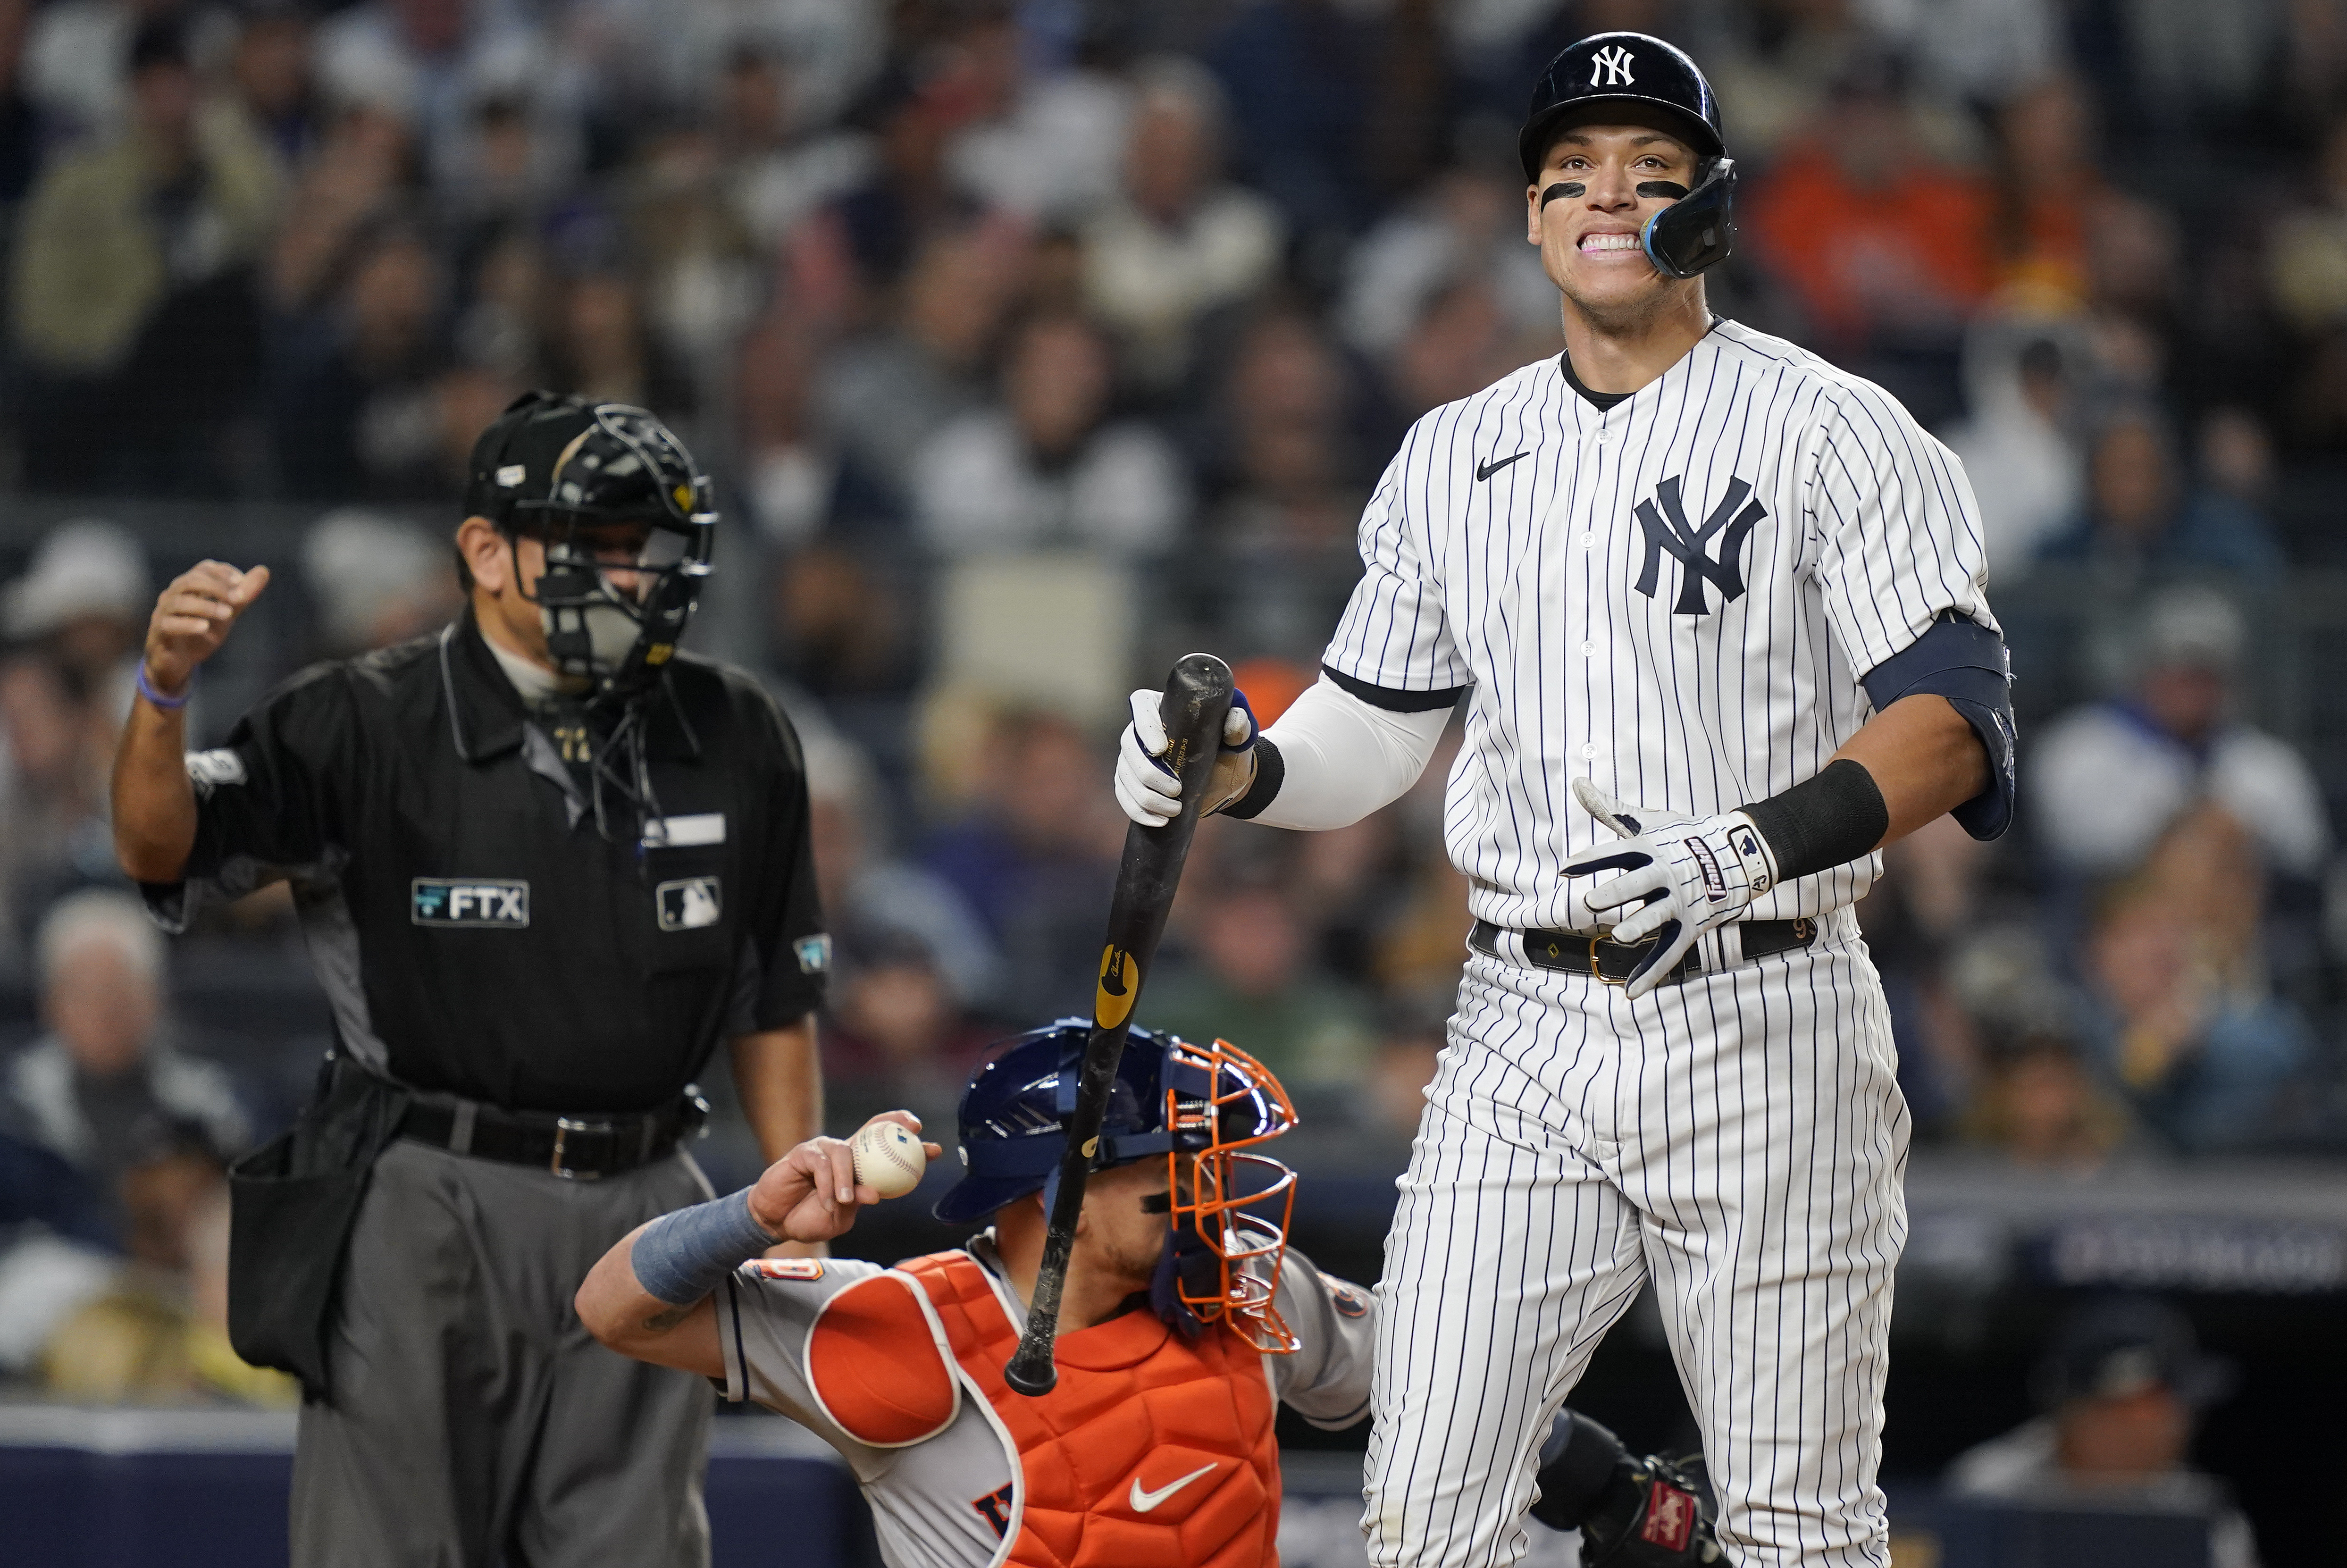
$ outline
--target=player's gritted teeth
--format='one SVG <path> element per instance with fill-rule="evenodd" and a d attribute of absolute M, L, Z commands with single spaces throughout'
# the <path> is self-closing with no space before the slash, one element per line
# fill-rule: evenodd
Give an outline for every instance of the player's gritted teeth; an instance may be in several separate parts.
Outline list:
<path fill-rule="evenodd" d="M 1577 249 L 1585 256 L 1625 251 L 1637 252 L 1642 249 L 1637 232 L 1609 232 L 1586 233 L 1578 242 Z"/>

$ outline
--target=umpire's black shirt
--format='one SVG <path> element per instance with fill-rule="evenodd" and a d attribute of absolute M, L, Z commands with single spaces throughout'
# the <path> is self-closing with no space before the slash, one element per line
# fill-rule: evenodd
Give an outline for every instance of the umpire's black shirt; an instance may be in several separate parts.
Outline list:
<path fill-rule="evenodd" d="M 200 827 L 183 883 L 145 889 L 166 925 L 181 927 L 193 902 L 288 878 L 343 1052 L 412 1086 L 522 1110 L 614 1112 L 660 1109 L 702 1071 L 720 1038 L 794 1024 L 818 1006 L 829 953 L 815 892 L 801 748 L 788 719 L 745 673 L 680 653 L 645 700 L 645 754 L 660 815 L 644 829 L 623 805 L 602 837 L 586 792 L 497 662 L 470 614 L 439 634 L 298 674 L 242 719 L 223 749 L 190 754 Z"/>

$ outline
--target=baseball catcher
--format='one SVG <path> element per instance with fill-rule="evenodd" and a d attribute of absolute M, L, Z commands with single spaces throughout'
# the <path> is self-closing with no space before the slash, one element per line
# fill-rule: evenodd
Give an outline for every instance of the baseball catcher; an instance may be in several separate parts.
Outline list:
<path fill-rule="evenodd" d="M 1063 1304 L 1057 1388 L 1040 1399 L 1012 1394 L 1002 1374 L 1022 1330 L 1087 1023 L 1069 1019 L 1022 1036 L 972 1077 L 957 1116 L 965 1174 L 935 1205 L 939 1219 L 986 1225 L 966 1245 L 897 1264 L 761 1257 L 777 1240 L 825 1241 L 845 1234 L 876 1192 L 857 1183 L 848 1143 L 822 1137 L 795 1147 L 749 1189 L 643 1225 L 603 1256 L 577 1296 L 579 1317 L 602 1343 L 637 1358 L 685 1368 L 801 1422 L 844 1455 L 872 1506 L 883 1558 L 893 1567 L 1249 1568 L 1275 1563 L 1281 1484 L 1274 1419 L 1282 1401 L 1312 1425 L 1338 1430 L 1366 1415 L 1376 1301 L 1371 1291 L 1321 1273 L 1285 1241 L 1296 1175 L 1262 1149 L 1296 1122 L 1286 1093 L 1270 1072 L 1239 1049 L 1135 1029 L 1122 1058 L 1081 1212 Z M 1645 1550 L 1589 1559 L 1619 1563 L 1705 1563 L 1709 1532 L 1686 1488 L 1686 1513 L 1671 1515 L 1655 1461 L 1632 1461 L 1607 1431 L 1568 1416 L 1558 1427 L 1556 1493 L 1540 1517 L 1562 1529 L 1592 1520 L 1589 1551 Z"/>

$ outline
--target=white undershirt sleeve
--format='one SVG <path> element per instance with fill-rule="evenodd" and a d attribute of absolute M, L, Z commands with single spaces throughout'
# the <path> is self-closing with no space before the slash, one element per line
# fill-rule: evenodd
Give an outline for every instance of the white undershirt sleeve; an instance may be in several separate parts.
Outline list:
<path fill-rule="evenodd" d="M 1269 825 L 1299 830 L 1325 830 L 1351 825 L 1402 795 L 1421 775 L 1449 720 L 1448 708 L 1409 712 L 1388 712 L 1355 697 L 1325 677 L 1301 695 L 1264 734 L 1278 749 L 1286 773 L 1276 796 L 1254 820 Z"/>

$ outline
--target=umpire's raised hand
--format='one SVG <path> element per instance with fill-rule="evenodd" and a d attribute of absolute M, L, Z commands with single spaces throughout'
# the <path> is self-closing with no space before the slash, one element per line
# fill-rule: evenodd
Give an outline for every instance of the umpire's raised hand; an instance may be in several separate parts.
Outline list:
<path fill-rule="evenodd" d="M 112 784 L 112 814 L 117 857 L 126 873 L 141 883 L 168 884 L 179 879 L 194 845 L 199 814 L 186 761 L 185 707 L 195 671 L 220 649 L 236 621 L 264 590 L 272 575 L 264 565 L 244 571 L 222 562 L 207 559 L 177 578 L 159 595 L 150 620 L 137 684 L 138 694 L 117 750 Z"/>
<path fill-rule="evenodd" d="M 198 668 L 220 648 L 239 617 L 256 601 L 272 579 L 266 565 L 241 570 L 221 561 L 207 559 L 173 579 L 159 595 L 150 620 L 143 653 L 142 694 L 164 703 L 183 699 L 185 688 Z"/>

